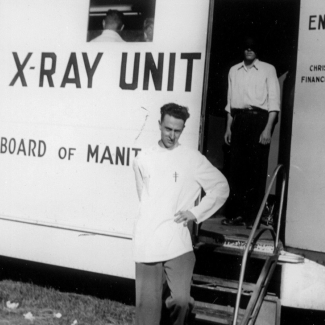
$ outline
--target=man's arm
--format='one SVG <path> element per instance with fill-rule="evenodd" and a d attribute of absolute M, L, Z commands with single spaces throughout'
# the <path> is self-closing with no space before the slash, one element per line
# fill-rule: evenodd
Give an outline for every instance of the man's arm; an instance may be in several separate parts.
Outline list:
<path fill-rule="evenodd" d="M 232 96 L 231 77 L 231 73 L 232 69 L 230 69 L 228 76 L 228 83 L 227 100 L 227 104 L 225 108 L 225 110 L 227 113 L 227 122 L 226 131 L 224 136 L 225 142 L 228 145 L 230 145 L 231 141 L 231 127 L 233 119 L 231 115 L 231 100 Z"/>
<path fill-rule="evenodd" d="M 229 193 L 229 188 L 228 183 L 226 179 L 220 171 L 216 168 L 202 155 L 195 176 L 196 180 L 204 190 L 206 194 L 203 198 L 199 204 L 190 210 L 184 211 L 180 211 L 176 213 L 174 221 L 177 223 L 183 223 L 184 226 L 187 226 L 188 222 L 193 220 L 197 223 L 202 222 L 207 219 L 221 207 L 225 202 L 228 197 Z"/>
<path fill-rule="evenodd" d="M 270 144 L 271 140 L 272 132 L 273 127 L 277 117 L 277 115 L 280 110 L 280 87 L 275 68 L 271 65 L 270 67 L 267 78 L 268 103 L 269 116 L 267 124 L 260 136 L 260 143 L 264 145 Z"/>
<path fill-rule="evenodd" d="M 267 124 L 265 128 L 261 134 L 259 142 L 260 143 L 264 145 L 270 144 L 271 142 L 272 130 L 277 116 L 278 112 L 274 111 L 270 112 L 269 111 L 269 115 Z"/>
<path fill-rule="evenodd" d="M 275 68 L 273 66 L 269 66 L 266 82 L 268 96 L 267 101 L 268 107 L 268 111 L 271 112 L 275 111 L 279 112 L 280 110 L 280 87 L 278 78 L 276 72 Z"/>
<path fill-rule="evenodd" d="M 207 158 L 202 155 L 197 167 L 195 178 L 196 180 L 203 189 L 205 191 L 205 195 L 198 205 L 189 210 L 195 217 L 197 223 L 202 222 L 207 219 L 221 207 L 222 207 L 228 197 L 229 193 L 229 188 L 228 183 L 226 179 L 223 174 L 208 161 Z"/>

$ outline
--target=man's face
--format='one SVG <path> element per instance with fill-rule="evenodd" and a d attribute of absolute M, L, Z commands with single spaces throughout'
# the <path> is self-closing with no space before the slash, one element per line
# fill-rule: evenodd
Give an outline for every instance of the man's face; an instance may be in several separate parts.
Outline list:
<path fill-rule="evenodd" d="M 256 53 L 251 48 L 247 48 L 247 50 L 246 48 L 244 52 L 245 58 L 245 60 L 250 61 L 254 61 L 256 58 Z"/>
<path fill-rule="evenodd" d="M 178 139 L 179 139 L 184 128 L 184 126 L 185 122 L 181 119 L 175 118 L 174 117 L 169 115 L 165 115 L 163 121 L 159 122 L 161 133 L 161 141 L 165 148 L 170 149 L 170 150 L 176 147 L 178 143 Z"/>

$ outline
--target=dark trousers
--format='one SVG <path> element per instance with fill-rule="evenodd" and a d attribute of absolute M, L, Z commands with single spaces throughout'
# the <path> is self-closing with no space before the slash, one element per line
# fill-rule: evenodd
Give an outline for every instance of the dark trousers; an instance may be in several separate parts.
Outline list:
<path fill-rule="evenodd" d="M 136 325 L 166 325 L 164 324 L 182 325 L 186 324 L 191 309 L 194 305 L 194 300 L 190 295 L 191 282 L 195 263 L 195 256 L 193 251 L 168 261 L 153 263 L 136 263 Z M 161 323 L 163 304 L 163 296 L 165 287 L 168 283 L 169 288 L 168 292 L 168 296 L 164 303 L 169 315 L 169 319 L 165 320 Z"/>
<path fill-rule="evenodd" d="M 232 218 L 242 216 L 247 223 L 253 223 L 256 217 L 265 193 L 266 180 L 267 176 L 268 160 L 270 145 L 263 145 L 259 143 L 260 136 L 266 126 L 268 119 L 268 112 L 260 109 L 246 110 L 233 109 L 231 112 L 233 119 L 231 128 L 232 134 L 231 138 L 229 178 L 230 194 L 227 205 L 228 209 L 228 217 Z"/>

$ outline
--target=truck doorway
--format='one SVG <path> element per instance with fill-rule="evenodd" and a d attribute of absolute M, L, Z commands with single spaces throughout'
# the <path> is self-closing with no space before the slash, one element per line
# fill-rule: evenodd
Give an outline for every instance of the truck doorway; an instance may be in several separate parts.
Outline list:
<path fill-rule="evenodd" d="M 281 159 L 282 164 L 289 157 L 291 120 L 293 105 L 284 105 L 285 99 L 288 95 L 286 84 L 290 78 L 294 80 L 296 65 L 298 38 L 300 0 L 215 0 L 213 4 L 213 20 L 208 83 L 203 146 L 203 151 L 210 161 L 227 176 L 227 172 L 229 148 L 224 141 L 224 137 L 226 121 L 225 107 L 227 102 L 227 91 L 228 73 L 231 66 L 244 60 L 241 45 L 245 37 L 249 35 L 258 39 L 261 49 L 259 59 L 275 66 L 280 83 L 281 89 L 282 104 L 278 122 L 274 130 L 269 158 L 269 176 Z M 284 152 L 281 148 L 285 148 Z"/>

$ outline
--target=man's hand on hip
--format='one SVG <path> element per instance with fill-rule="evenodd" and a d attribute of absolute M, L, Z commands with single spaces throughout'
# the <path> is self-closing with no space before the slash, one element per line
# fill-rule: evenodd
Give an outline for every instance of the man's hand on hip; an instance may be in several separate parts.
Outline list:
<path fill-rule="evenodd" d="M 193 221 L 197 219 L 196 218 L 192 212 L 188 211 L 180 211 L 176 213 L 175 216 L 176 217 L 174 221 L 177 223 L 179 223 L 183 222 L 183 224 L 186 228 L 188 221 L 193 220 Z"/>

